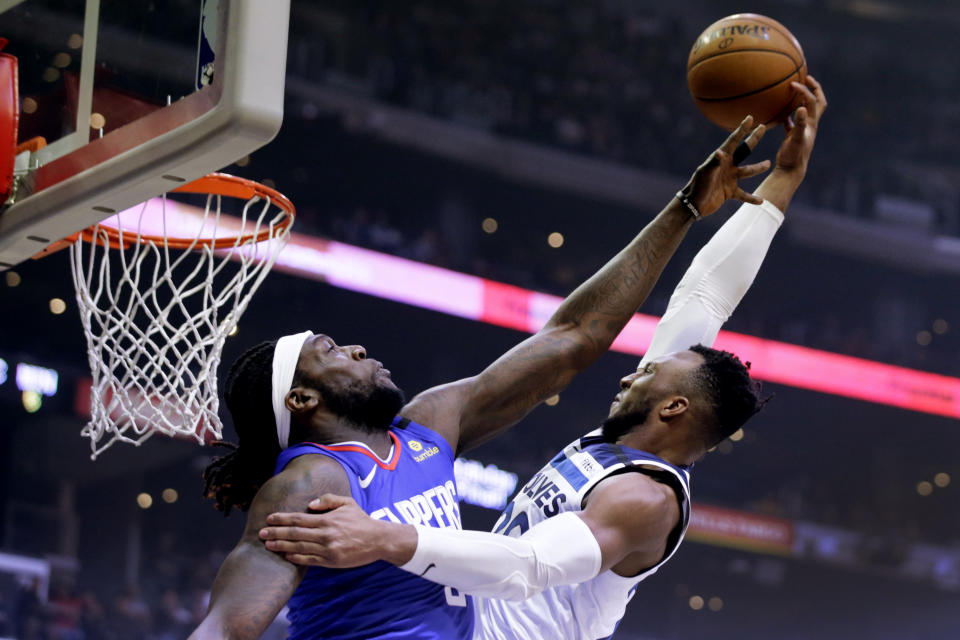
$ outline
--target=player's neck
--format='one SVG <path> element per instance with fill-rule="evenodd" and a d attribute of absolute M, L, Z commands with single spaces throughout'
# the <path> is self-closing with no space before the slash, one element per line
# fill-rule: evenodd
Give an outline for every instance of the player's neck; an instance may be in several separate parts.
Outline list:
<path fill-rule="evenodd" d="M 639 428 L 625 435 L 619 440 L 620 444 L 652 454 L 676 466 L 688 466 L 701 457 L 703 452 L 688 441 L 678 438 L 676 432 L 663 428 L 654 427 L 650 428 Z"/>
<path fill-rule="evenodd" d="M 293 427 L 291 434 L 291 443 L 300 442 L 312 442 L 317 444 L 330 445 L 346 442 L 359 442 L 367 446 L 375 453 L 382 458 L 387 458 L 393 443 L 386 428 L 381 431 L 374 431 L 362 428 L 353 423 L 337 418 L 330 418 L 310 425 Z"/>

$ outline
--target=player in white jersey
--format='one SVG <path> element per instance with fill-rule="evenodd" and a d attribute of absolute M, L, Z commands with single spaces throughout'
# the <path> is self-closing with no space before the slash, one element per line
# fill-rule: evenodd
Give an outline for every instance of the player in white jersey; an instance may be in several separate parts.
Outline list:
<path fill-rule="evenodd" d="M 477 596 L 475 638 L 501 640 L 554 638 L 601 639 L 613 634 L 637 585 L 671 557 L 682 540 L 690 517 L 689 467 L 755 413 L 762 403 L 746 368 L 733 355 L 703 346 L 710 344 L 753 280 L 792 196 L 803 179 L 826 98 L 819 84 L 811 77 L 806 86 L 796 86 L 805 99 L 777 155 L 777 166 L 755 193 L 766 201 L 760 205 L 744 205 L 701 250 L 678 286 L 637 371 L 624 377 L 603 427 L 571 443 L 524 486 L 497 521 L 494 533 L 433 529 L 373 520 L 346 498 L 324 495 L 309 506 L 325 514 L 272 514 L 267 520 L 272 526 L 262 533 L 269 546 L 295 563 L 345 568 L 380 559 L 430 580 Z"/>
<path fill-rule="evenodd" d="M 557 585 L 523 601 L 482 598 L 475 598 L 476 616 L 475 639 L 606 638 L 613 633 L 640 581 L 651 575 L 672 556 L 683 538 L 689 521 L 690 507 L 689 472 L 648 453 L 608 442 L 598 430 L 575 440 L 538 472 L 518 493 L 504 511 L 494 528 L 493 532 L 518 537 L 545 520 L 561 513 L 580 511 L 588 495 L 602 481 L 626 472 L 641 472 L 674 492 L 681 516 L 667 540 L 665 551 L 658 562 L 634 576 L 624 577 L 607 570 L 589 580 L 576 584 Z"/>

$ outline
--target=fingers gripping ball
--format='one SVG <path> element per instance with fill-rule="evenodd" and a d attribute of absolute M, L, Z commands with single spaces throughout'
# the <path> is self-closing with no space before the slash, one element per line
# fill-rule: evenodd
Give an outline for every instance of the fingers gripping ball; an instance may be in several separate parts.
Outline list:
<path fill-rule="evenodd" d="M 800 44 L 782 24 L 770 18 L 756 14 L 744 13 L 725 17 L 710 25 L 695 41 L 688 58 L 687 73 L 688 86 L 696 104 L 708 119 L 727 130 L 734 130 L 746 115 L 752 115 L 757 122 L 767 124 L 785 120 L 800 103 L 800 96 L 791 85 L 792 81 L 805 82 L 806 64 Z"/>

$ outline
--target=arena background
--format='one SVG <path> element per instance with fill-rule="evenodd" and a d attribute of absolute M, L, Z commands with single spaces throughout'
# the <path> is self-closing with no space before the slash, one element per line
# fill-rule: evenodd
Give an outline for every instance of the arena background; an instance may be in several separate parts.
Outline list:
<path fill-rule="evenodd" d="M 294 231 L 562 297 L 642 227 L 724 135 L 697 112 L 685 87 L 688 48 L 703 26 L 724 15 L 750 9 L 782 21 L 797 37 L 830 99 L 808 176 L 756 282 L 727 327 L 731 331 L 863 359 L 864 372 L 878 362 L 941 375 L 943 387 L 909 389 L 912 406 L 904 407 L 767 382 L 775 398 L 741 435 L 695 466 L 694 505 L 704 514 L 688 541 L 660 573 L 641 584 L 615 637 L 627 640 L 710 638 L 953 638 L 959 629 L 960 549 L 957 358 L 960 353 L 960 187 L 957 35 L 960 6 L 938 0 L 760 0 L 747 6 L 724 1 L 423 0 L 387 2 L 293 2 L 284 127 L 275 141 L 225 171 L 274 184 L 299 207 Z M 216 451 L 156 436 L 138 449 L 119 444 L 91 463 L 88 442 L 80 438 L 89 370 L 65 253 L 19 265 L 0 282 L 0 518 L 0 560 L 0 636 L 23 638 L 184 638 L 199 618 L 216 569 L 240 534 L 242 514 L 225 519 L 200 494 L 200 472 Z M 407 394 L 476 372 L 526 334 L 511 328 L 443 313 L 277 270 L 257 294 L 223 353 L 227 363 L 254 343 L 306 328 L 326 332 L 342 343 L 359 343 L 388 367 Z M 497 504 L 512 472 L 522 483 L 561 446 L 602 420 L 621 376 L 635 367 L 638 356 L 612 352 L 506 436 L 467 455 L 466 474 L 478 501 Z M 641 312 L 657 316 L 694 253 L 729 213 L 729 208 L 693 228 Z M 53 369 L 58 377 L 52 394 L 17 386 L 17 364 Z M 52 570 L 49 598 L 41 597 L 29 570 L 13 571 L 11 555 L 39 559 Z M 56 49 L 20 44 L 21 73 L 41 73 Z M 463 504 L 465 526 L 488 529 L 498 510 Z M 769 132 L 755 157 L 772 157 L 783 132 Z M 942 416 L 923 410 L 926 396 L 955 409 Z M 162 19 L 175 22 L 177 1 L 155 3 Z M 64 314 L 50 312 L 54 297 L 67 302 Z M 562 247 L 547 244 L 553 232 L 563 234 Z M 484 231 L 486 218 L 496 219 L 496 232 Z"/>

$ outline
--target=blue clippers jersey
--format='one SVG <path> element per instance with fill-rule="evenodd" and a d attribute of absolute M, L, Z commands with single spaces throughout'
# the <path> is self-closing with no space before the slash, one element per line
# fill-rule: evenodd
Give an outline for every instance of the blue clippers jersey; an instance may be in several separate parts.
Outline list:
<path fill-rule="evenodd" d="M 288 603 L 291 640 L 334 638 L 341 640 L 362 640 L 386 638 L 454 640 L 472 638 L 474 615 L 472 598 L 424 579 L 382 561 L 370 565 L 349 569 L 309 568 L 302 582 Z M 325 455 L 338 461 L 346 471 L 353 499 L 374 518 L 437 527 L 461 527 L 453 465 L 454 455 L 448 443 L 433 431 L 419 424 L 397 417 L 391 426 L 390 434 L 394 444 L 390 461 L 381 460 L 363 444 L 352 442 L 329 445 L 302 443 L 286 448 L 278 458 L 275 473 L 282 471 L 293 458 L 308 454 Z"/>

